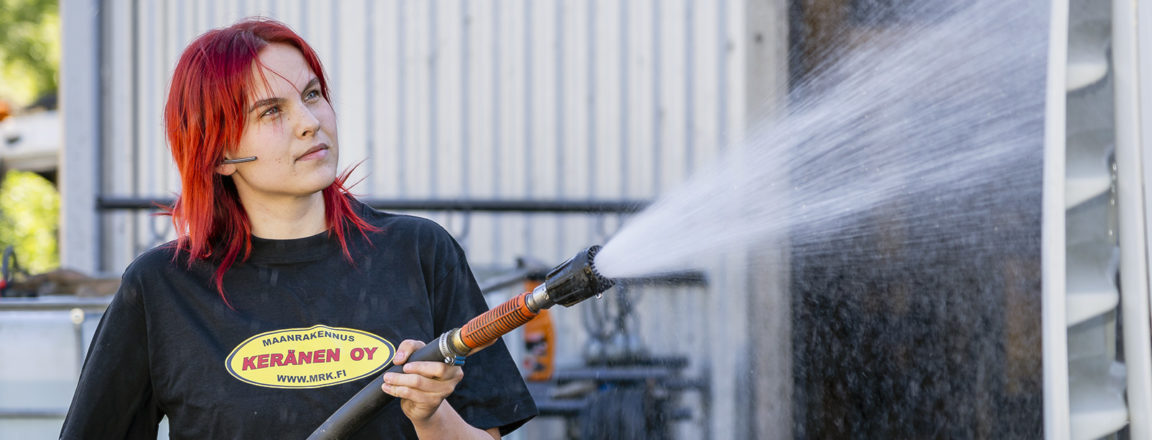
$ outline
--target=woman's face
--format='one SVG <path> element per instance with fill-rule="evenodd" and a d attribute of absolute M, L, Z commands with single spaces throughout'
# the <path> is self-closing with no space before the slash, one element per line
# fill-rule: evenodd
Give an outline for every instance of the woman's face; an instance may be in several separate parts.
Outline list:
<path fill-rule="evenodd" d="M 239 164 L 222 164 L 216 169 L 220 174 L 232 176 L 241 199 L 246 207 L 260 206 L 271 207 L 281 202 L 318 197 L 320 192 L 335 180 L 338 158 L 336 118 L 332 106 L 324 97 L 317 77 L 296 48 L 285 44 L 270 44 L 261 51 L 252 71 L 253 94 L 245 111 L 245 127 L 238 146 L 226 155 L 232 159 L 256 156 L 258 160 Z"/>

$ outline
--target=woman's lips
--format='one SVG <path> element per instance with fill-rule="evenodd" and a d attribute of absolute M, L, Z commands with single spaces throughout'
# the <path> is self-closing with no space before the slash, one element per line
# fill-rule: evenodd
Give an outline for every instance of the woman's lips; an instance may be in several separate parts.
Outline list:
<path fill-rule="evenodd" d="M 296 159 L 297 161 L 321 159 L 327 156 L 329 149 L 328 144 L 318 144 L 308 150 L 303 154 Z"/>

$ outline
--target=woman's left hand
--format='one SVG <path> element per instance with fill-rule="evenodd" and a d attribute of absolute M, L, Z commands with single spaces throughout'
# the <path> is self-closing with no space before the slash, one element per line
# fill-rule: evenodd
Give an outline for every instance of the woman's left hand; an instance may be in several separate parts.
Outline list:
<path fill-rule="evenodd" d="M 429 420 L 445 400 L 454 390 L 463 377 L 463 370 L 459 367 L 440 362 L 414 362 L 406 364 L 408 356 L 424 346 L 424 342 L 413 340 L 404 340 L 399 346 L 393 360 L 394 365 L 403 365 L 404 374 L 385 373 L 382 390 L 386 393 L 401 399 L 401 407 L 406 416 L 414 423 L 421 423 Z"/>

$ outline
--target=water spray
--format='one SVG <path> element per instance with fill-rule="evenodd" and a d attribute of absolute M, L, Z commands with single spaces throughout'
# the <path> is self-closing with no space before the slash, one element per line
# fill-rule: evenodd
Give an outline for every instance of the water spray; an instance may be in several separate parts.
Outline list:
<path fill-rule="evenodd" d="M 516 296 L 469 321 L 463 327 L 449 330 L 411 355 L 408 361 L 436 361 L 459 365 L 469 353 L 493 343 L 503 335 L 527 323 L 541 311 L 557 304 L 570 307 L 593 296 L 597 296 L 614 285 L 614 281 L 603 276 L 597 270 L 593 260 L 601 246 L 592 246 L 577 253 L 574 257 L 552 269 L 546 276 L 544 282 L 534 289 Z M 307 438 L 311 440 L 347 438 L 357 431 L 373 416 L 395 397 L 382 392 L 383 377 L 383 373 L 357 393 L 334 413 Z M 385 372 L 403 373 L 401 366 L 391 365 Z"/>

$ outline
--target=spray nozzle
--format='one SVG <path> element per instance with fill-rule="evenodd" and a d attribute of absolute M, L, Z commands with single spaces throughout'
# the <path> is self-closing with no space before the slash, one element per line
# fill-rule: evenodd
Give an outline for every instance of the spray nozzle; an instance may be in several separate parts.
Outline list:
<path fill-rule="evenodd" d="M 559 304 L 569 307 L 591 297 L 601 293 L 614 285 L 614 281 L 601 275 L 596 269 L 594 263 L 594 258 L 601 246 L 595 245 L 583 250 L 567 261 L 557 266 L 546 275 L 544 282 L 538 290 L 540 295 L 533 294 L 538 309 L 547 308 L 555 304 Z"/>

